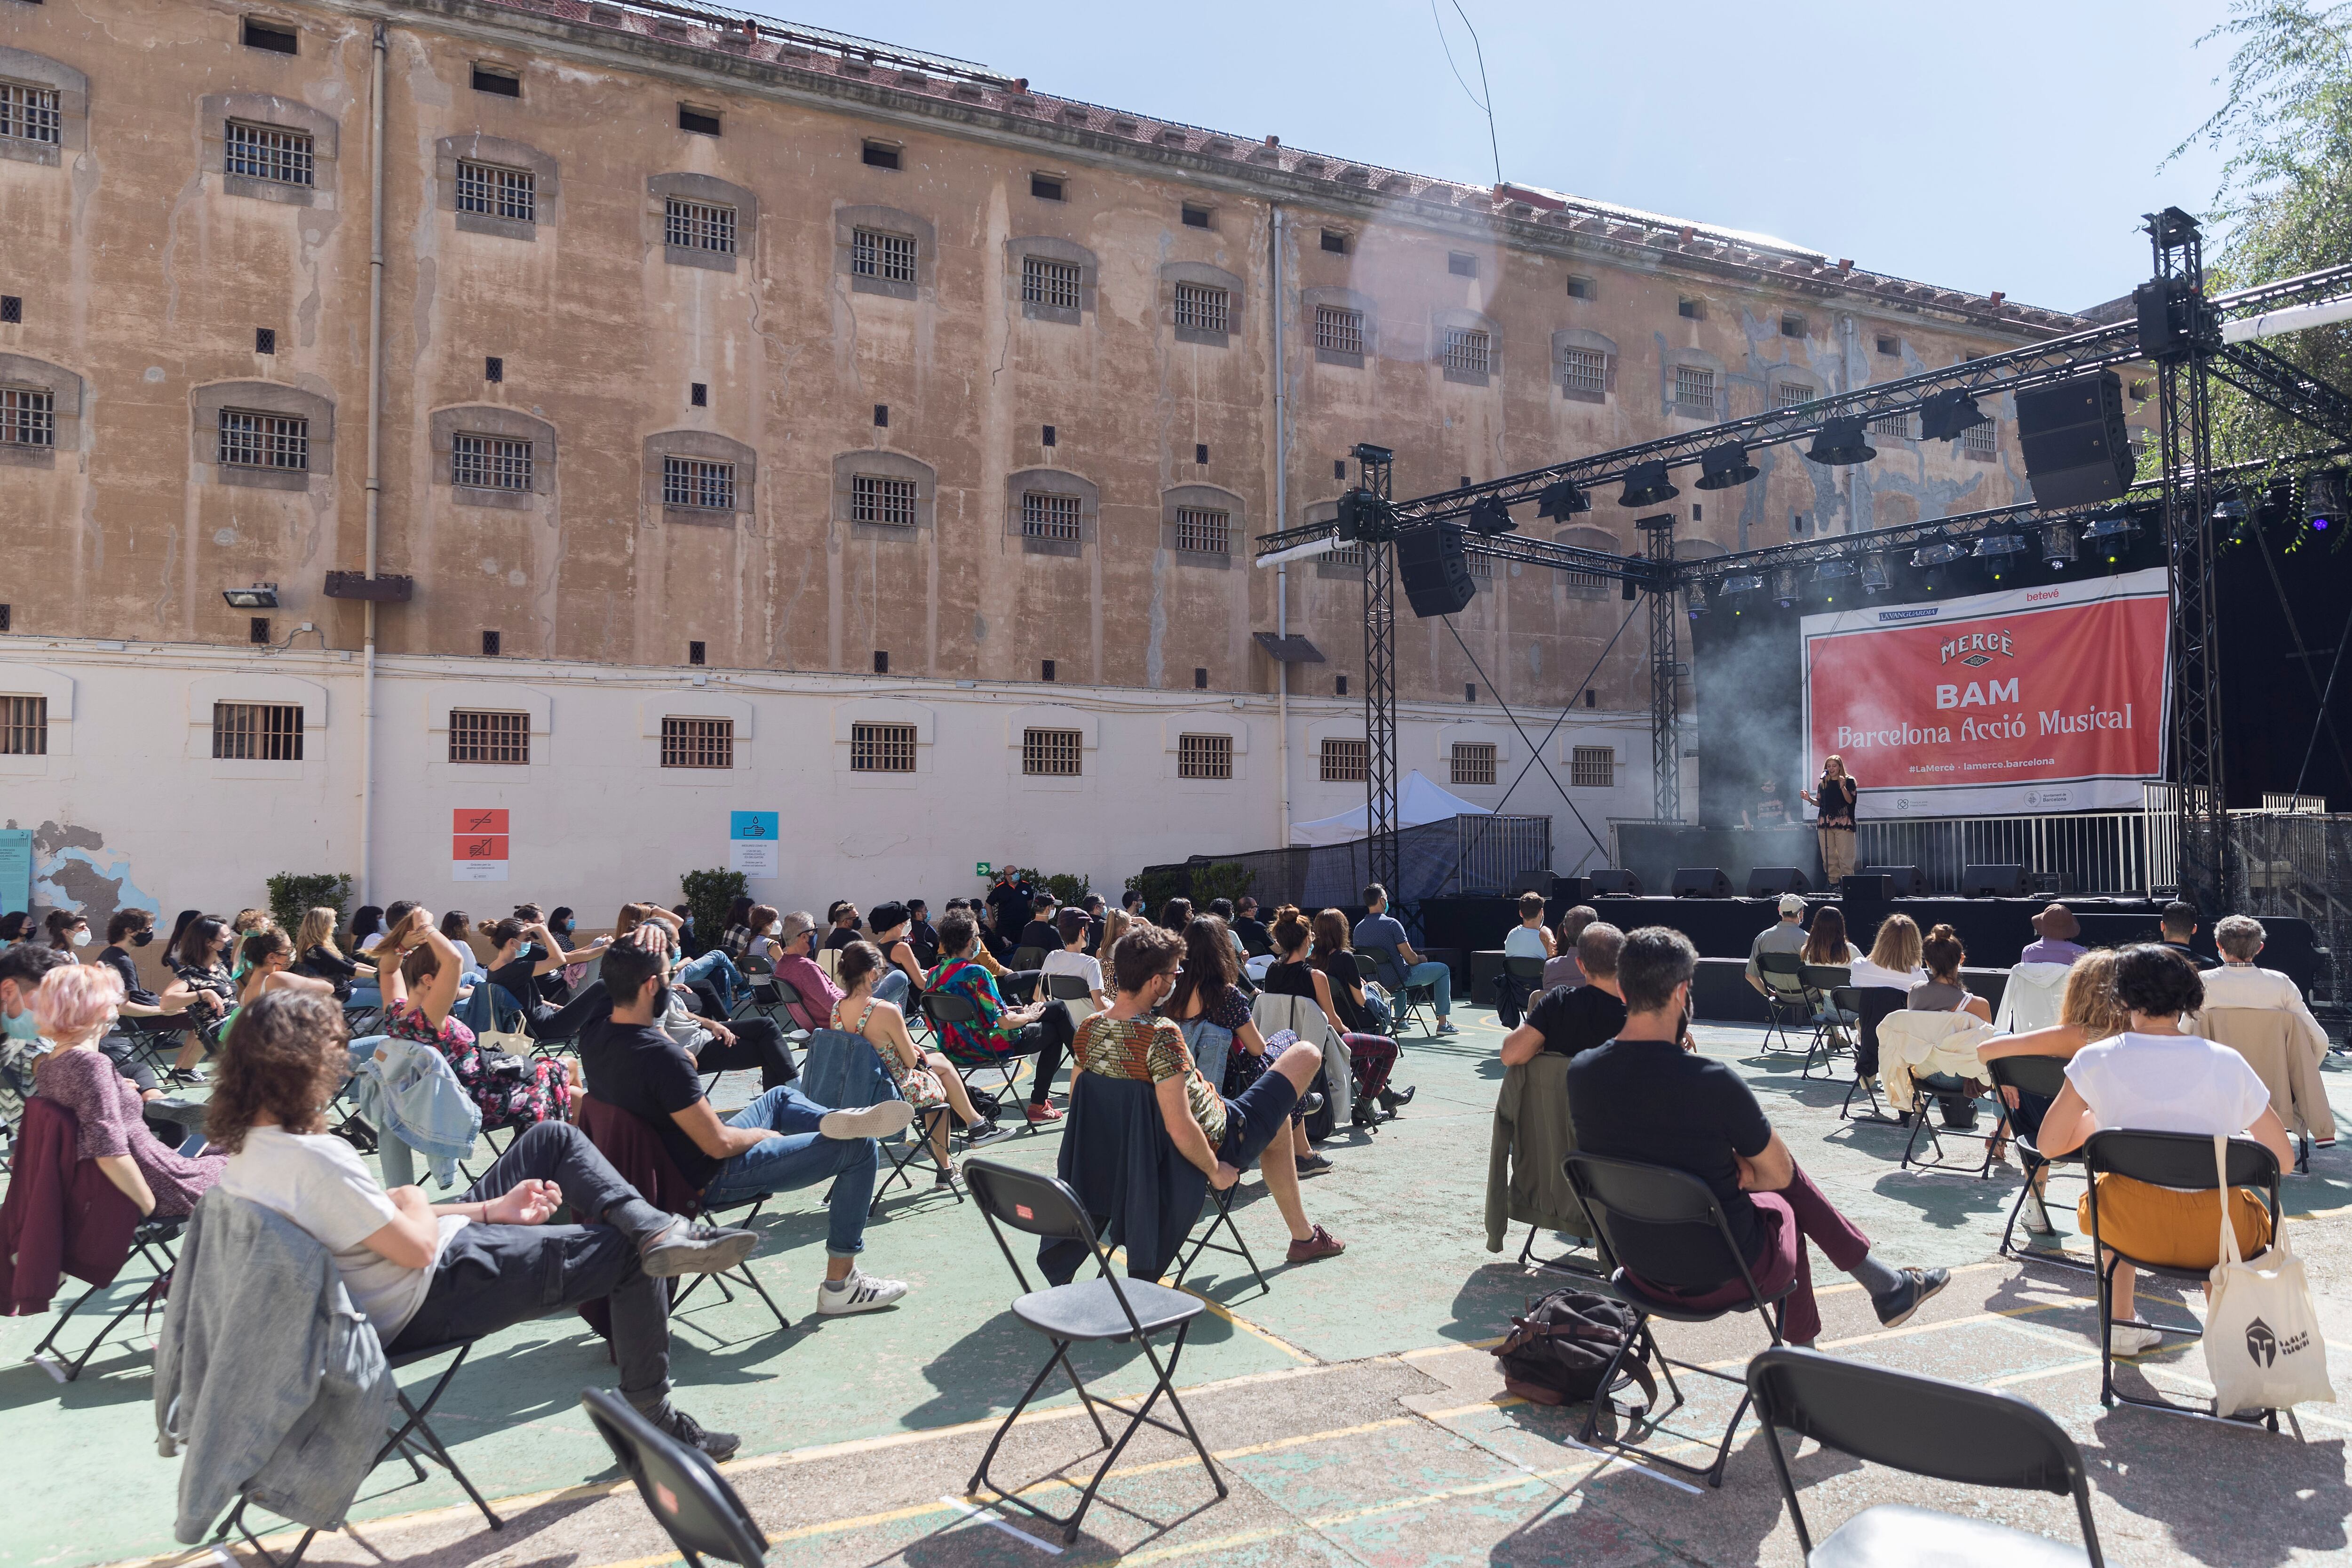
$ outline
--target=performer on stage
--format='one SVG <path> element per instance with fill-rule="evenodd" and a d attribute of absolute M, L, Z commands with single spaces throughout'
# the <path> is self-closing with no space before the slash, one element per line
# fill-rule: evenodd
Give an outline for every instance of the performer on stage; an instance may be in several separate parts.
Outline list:
<path fill-rule="evenodd" d="M 1799 792 L 1806 803 L 1818 808 L 1817 826 L 1824 879 L 1830 888 L 1835 889 L 1843 879 L 1853 874 L 1855 845 L 1855 812 L 1859 785 L 1847 773 L 1841 755 L 1832 754 L 1824 759 L 1824 772 L 1816 792 Z"/>
<path fill-rule="evenodd" d="M 1790 817 L 1775 779 L 1769 777 L 1759 782 L 1756 800 L 1742 815 L 1742 826 L 1753 829 L 1780 828 L 1790 826 Z"/>

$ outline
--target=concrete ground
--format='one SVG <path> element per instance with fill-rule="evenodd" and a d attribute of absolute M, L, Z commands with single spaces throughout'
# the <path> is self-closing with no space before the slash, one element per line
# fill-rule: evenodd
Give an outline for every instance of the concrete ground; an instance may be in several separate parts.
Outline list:
<path fill-rule="evenodd" d="M 1580 1411 L 1538 1408 L 1508 1398 L 1486 1349 L 1526 1302 L 1560 1280 L 1515 1263 L 1525 1226 L 1489 1253 L 1481 1219 L 1500 1034 L 1490 1013 L 1472 1011 L 1458 1039 L 1408 1038 L 1400 1079 L 1421 1089 L 1402 1119 L 1334 1144 L 1337 1170 L 1305 1184 L 1309 1212 L 1350 1244 L 1345 1256 L 1297 1268 L 1282 1265 L 1283 1226 L 1254 1178 L 1236 1213 L 1273 1288 L 1213 1254 L 1192 1280 L 1209 1303 L 1178 1368 L 1185 1405 L 1231 1490 L 1222 1500 L 1185 1444 L 1149 1430 L 1122 1455 L 1076 1542 L 975 1507 L 963 1494 L 988 1436 L 1043 1361 L 1044 1343 L 1007 1312 L 1013 1279 L 975 1208 L 941 1195 L 894 1194 L 868 1237 L 867 1265 L 917 1287 L 891 1311 L 825 1323 L 814 1315 L 824 1224 L 813 1194 L 791 1194 L 758 1225 L 766 1238 L 754 1266 L 793 1322 L 782 1329 L 757 1299 L 703 1291 L 674 1320 L 675 1371 L 682 1406 L 745 1439 L 728 1473 L 784 1563 L 918 1565 L 1069 1563 L 1794 1564 L 1801 1558 L 1753 1417 L 1743 1425 L 1720 1491 L 1697 1488 L 1573 1443 Z M 1995 1247 L 2018 1181 L 1900 1173 L 1901 1131 L 1838 1119 L 1842 1089 L 1801 1081 L 1751 1028 L 1704 1027 L 1702 1048 L 1747 1073 L 1801 1163 L 1894 1263 L 1950 1266 L 1953 1284 L 1907 1325 L 1882 1331 L 1857 1287 L 1828 1275 L 1823 1350 L 2020 1394 L 2051 1412 L 2083 1448 L 2109 1563 L 2254 1565 L 2343 1559 L 2352 1503 L 2344 1454 L 2352 1405 L 2305 1406 L 2281 1436 L 2101 1405 L 2087 1276 L 1999 1258 Z M 649 1568 L 676 1557 L 584 1420 L 579 1389 L 612 1381 L 603 1347 L 567 1316 L 484 1341 L 446 1396 L 435 1425 L 506 1522 L 491 1532 L 446 1475 L 383 1467 L 363 1489 L 349 1531 L 313 1542 L 310 1562 Z M 47 1321 L 0 1320 L 0 1447 L 14 1472 L 0 1565 L 192 1560 L 171 1538 L 177 1463 L 156 1457 L 148 1335 L 134 1333 L 66 1386 L 24 1359 Z M 1793 1463 L 1816 1538 L 1872 1502 L 1910 1501 L 2074 1540 L 2074 1510 L 2063 1499 L 1925 1483 L 1805 1445 Z M 2286 1194 L 2339 1375 L 2352 1388 L 2352 1152 L 2326 1150 Z M 1065 1388 L 1008 1437 L 995 1474 L 1063 1512 L 1099 1458 L 1097 1438 Z M 1737 1373 L 1765 1337 L 1744 1315 L 1704 1326 L 1661 1325 L 1668 1353 Z M 1686 1375 L 1691 1403 L 1649 1447 L 1687 1460 L 1718 1433 L 1736 1394 Z M 1149 1368 L 1134 1350 L 1099 1347 L 1076 1358 L 1091 1386 L 1117 1395 L 1149 1387 Z M 2193 1342 L 2123 1375 L 2186 1396 L 2203 1389 Z M 1008 1139 L 991 1153 L 1050 1168 L 1054 1133 Z M 2192 1323 L 2198 1292 L 2149 1291 L 2150 1315 Z M 2341 1115 L 2352 1115 L 2352 1073 L 2329 1073 Z M 719 1101 L 740 1102 L 755 1085 L 730 1079 Z"/>

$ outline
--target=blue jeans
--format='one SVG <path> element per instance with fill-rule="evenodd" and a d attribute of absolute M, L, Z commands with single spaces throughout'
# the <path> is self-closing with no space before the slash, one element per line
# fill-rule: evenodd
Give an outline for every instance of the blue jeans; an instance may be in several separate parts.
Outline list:
<path fill-rule="evenodd" d="M 1433 961 L 1425 961 L 1413 966 L 1406 973 L 1407 983 L 1412 985 L 1428 984 L 1432 987 L 1436 1016 L 1442 1020 L 1450 1015 L 1451 994 L 1451 972 L 1449 964 Z"/>
<path fill-rule="evenodd" d="M 382 1007 L 383 1001 L 379 986 L 373 983 L 356 983 L 352 989 L 349 998 L 344 1005 L 347 1008 L 374 1010 Z"/>
<path fill-rule="evenodd" d="M 877 984 L 874 992 L 875 1000 L 890 1003 L 904 1009 L 912 984 L 904 970 L 894 967 Z"/>
<path fill-rule="evenodd" d="M 744 978 L 724 951 L 714 949 L 683 966 L 678 974 L 679 984 L 684 984 L 698 980 L 707 982 L 718 992 L 723 1005 L 731 1015 L 746 984 Z"/>
<path fill-rule="evenodd" d="M 706 1209 L 835 1179 L 829 1203 L 828 1255 L 836 1258 L 852 1258 L 861 1250 L 879 1153 L 874 1139 L 837 1140 L 822 1137 L 817 1129 L 828 1108 L 818 1106 L 788 1084 L 766 1091 L 728 1121 L 737 1128 L 764 1128 L 781 1134 L 728 1160 L 702 1193 Z"/>

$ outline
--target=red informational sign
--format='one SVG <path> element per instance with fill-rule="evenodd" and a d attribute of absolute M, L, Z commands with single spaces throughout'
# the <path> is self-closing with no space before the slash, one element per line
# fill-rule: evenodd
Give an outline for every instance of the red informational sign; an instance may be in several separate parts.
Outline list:
<path fill-rule="evenodd" d="M 459 862 L 475 863 L 488 861 L 506 861 L 509 858 L 509 840 L 506 835 L 458 835 L 453 838 L 453 859 Z"/>
<path fill-rule="evenodd" d="M 452 876 L 457 881 L 506 881 L 509 865 L 509 811 L 505 808 L 454 808 Z"/>
<path fill-rule="evenodd" d="M 2080 582 L 2028 587 L 1929 605 L 1878 605 L 1804 618 L 1807 777 L 1818 777 L 1823 757 L 1837 753 L 1862 785 L 1864 816 L 1906 816 L 2060 812 L 2140 805 L 2140 782 L 2162 776 L 2167 724 L 2166 577 L 2160 569 Z"/>
<path fill-rule="evenodd" d="M 454 808 L 452 832 L 456 835 L 479 835 L 488 834 L 504 836 L 509 833 L 509 811 L 505 808 Z"/>

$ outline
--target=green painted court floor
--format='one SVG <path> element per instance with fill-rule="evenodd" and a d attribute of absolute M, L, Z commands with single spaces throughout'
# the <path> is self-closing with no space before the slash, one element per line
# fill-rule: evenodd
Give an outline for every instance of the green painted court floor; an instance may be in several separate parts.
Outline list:
<path fill-rule="evenodd" d="M 1556 1279 L 1517 1267 L 1520 1226 L 1499 1255 L 1486 1251 L 1482 1219 L 1500 1034 L 1488 1012 L 1467 1011 L 1455 1039 L 1408 1037 L 1398 1077 L 1421 1091 L 1401 1120 L 1334 1142 L 1335 1172 L 1305 1184 L 1309 1213 L 1350 1244 L 1342 1258 L 1287 1268 L 1279 1217 L 1254 1180 L 1237 1214 L 1273 1288 L 1263 1292 L 1235 1260 L 1210 1255 L 1192 1280 L 1212 1303 L 1186 1350 L 1178 1381 L 1233 1489 L 1222 1503 L 1181 1447 L 1150 1435 L 1124 1456 L 1070 1561 L 1743 1563 L 1798 1558 L 1752 1421 L 1721 1491 L 1696 1497 L 1567 1443 L 1571 1415 L 1504 1402 L 1485 1343 Z M 682 1406 L 745 1440 L 730 1470 L 786 1563 L 1042 1563 L 1041 1546 L 971 1516 L 959 1499 L 988 1430 L 1037 1370 L 1043 1343 L 1006 1313 L 1012 1277 L 975 1208 L 928 1189 L 893 1193 L 868 1235 L 866 1266 L 917 1287 L 894 1310 L 833 1321 L 814 1315 L 824 1223 L 814 1192 L 788 1194 L 761 1219 L 757 1271 L 792 1322 L 782 1328 L 756 1298 L 702 1289 L 673 1321 L 674 1375 Z M 2011 1384 L 2060 1416 L 2097 1465 L 2110 1562 L 2286 1563 L 2344 1553 L 2350 1405 L 2305 1408 L 2301 1441 L 2098 1406 L 2095 1347 L 2080 1277 L 1997 1258 L 1996 1245 L 2018 1178 L 2005 1166 L 1986 1181 L 1899 1172 L 1902 1132 L 1838 1120 L 1843 1087 L 1798 1079 L 1791 1058 L 1764 1058 L 1757 1029 L 1703 1028 L 1702 1048 L 1746 1072 L 1801 1163 L 1893 1263 L 1955 1267 L 1955 1286 L 1913 1325 L 1882 1335 L 1853 1287 L 1824 1291 L 1825 1346 L 1973 1383 Z M 567 1315 L 483 1341 L 443 1402 L 435 1426 L 509 1524 L 491 1533 L 439 1469 L 420 1484 L 396 1464 L 374 1473 L 353 1511 L 354 1530 L 310 1548 L 319 1563 L 407 1561 L 646 1568 L 670 1558 L 581 1414 L 579 1390 L 612 1381 L 602 1343 Z M 0 1449 L 16 1462 L 0 1563 L 71 1566 L 181 1552 L 171 1533 L 177 1463 L 155 1453 L 149 1333 L 108 1347 L 78 1382 L 63 1386 L 25 1358 L 48 1321 L 0 1320 Z M 2352 1152 L 2325 1150 L 2286 1193 L 2344 1388 L 2352 1382 Z M 1919 1488 L 1810 1450 L 1800 1476 L 1820 1483 L 1827 1524 L 1870 1500 L 1982 1508 L 2065 1538 L 2072 1512 L 2057 1500 Z M 1094 1443 L 1087 1423 L 1054 1408 L 1014 1434 L 1006 1470 L 1068 1497 L 1051 1474 Z M 1737 1367 L 1763 1340 L 1751 1318 L 1670 1333 L 1673 1352 Z M 1079 1361 L 1091 1384 L 1117 1394 L 1149 1386 L 1139 1359 L 1105 1348 Z M 2201 1364 L 2193 1347 L 2150 1366 L 2149 1382 L 2193 1392 Z M 991 1154 L 1048 1168 L 1056 1135 L 1051 1130 L 1000 1142 Z M 2352 1114 L 2352 1074 L 2330 1072 L 2330 1089 Z M 718 1091 L 722 1107 L 749 1097 L 752 1083 L 732 1079 Z"/>

